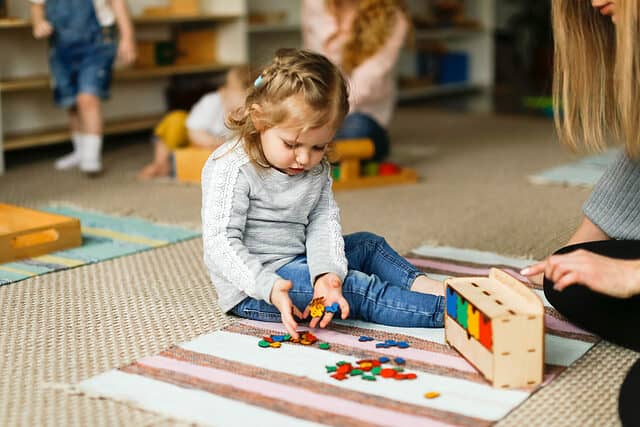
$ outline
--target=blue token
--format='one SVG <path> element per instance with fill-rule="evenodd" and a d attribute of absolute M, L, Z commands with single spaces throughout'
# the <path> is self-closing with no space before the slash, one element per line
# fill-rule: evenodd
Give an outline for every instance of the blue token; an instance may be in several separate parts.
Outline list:
<path fill-rule="evenodd" d="M 393 340 L 386 340 L 385 343 L 390 346 L 393 346 L 397 345 L 397 342 Z"/>
<path fill-rule="evenodd" d="M 377 360 L 381 363 L 386 363 L 390 361 L 390 359 L 388 357 L 384 356 L 382 357 L 381 357 Z"/>
<path fill-rule="evenodd" d="M 326 306 L 325 307 L 325 312 L 334 313 L 336 313 L 337 312 L 339 308 L 339 304 L 337 303 L 333 303 L 332 305 Z"/>
<path fill-rule="evenodd" d="M 271 338 L 272 338 L 274 342 L 283 342 L 284 340 L 284 336 L 280 335 L 272 335 Z"/>
<path fill-rule="evenodd" d="M 394 358 L 394 360 L 395 363 L 400 365 L 405 364 L 405 360 L 403 358 L 398 357 Z"/>
<path fill-rule="evenodd" d="M 397 346 L 400 348 L 408 348 L 410 346 L 407 342 L 403 341 L 401 341 L 397 343 Z"/>
<path fill-rule="evenodd" d="M 387 344 L 383 342 L 379 342 L 381 343 L 376 343 L 376 348 L 388 348 L 391 347 Z"/>
<path fill-rule="evenodd" d="M 373 339 L 373 338 L 366 336 L 360 336 L 359 339 L 360 342 L 365 342 L 372 341 Z"/>

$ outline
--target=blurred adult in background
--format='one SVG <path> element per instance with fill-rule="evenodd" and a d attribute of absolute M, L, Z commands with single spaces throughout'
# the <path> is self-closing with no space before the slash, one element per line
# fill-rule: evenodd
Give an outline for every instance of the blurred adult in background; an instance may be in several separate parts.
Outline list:
<path fill-rule="evenodd" d="M 369 138 L 373 141 L 375 148 L 374 160 L 383 160 L 390 152 L 390 142 L 387 130 L 396 103 L 396 80 L 394 71 L 400 52 L 411 29 L 411 22 L 405 4 L 400 0 L 303 0 L 301 15 L 303 35 L 303 45 L 307 49 L 321 53 L 337 65 L 349 80 L 350 92 L 350 111 L 343 125 L 336 135 L 336 139 Z"/>
<path fill-rule="evenodd" d="M 607 170 L 584 205 L 585 218 L 567 246 L 542 262 L 523 270 L 523 274 L 534 275 L 544 272 L 544 289 L 546 297 L 559 312 L 576 324 L 614 343 L 640 352 L 640 225 L 640 65 L 640 2 L 636 0 L 553 0 L 552 7 L 555 51 L 554 62 L 554 99 L 556 126 L 561 140 L 573 148 L 583 144 L 595 149 L 603 149 L 610 138 L 624 141 L 625 150 Z M 620 391 L 619 413 L 623 426 L 640 426 L 640 360 L 628 372 Z"/>

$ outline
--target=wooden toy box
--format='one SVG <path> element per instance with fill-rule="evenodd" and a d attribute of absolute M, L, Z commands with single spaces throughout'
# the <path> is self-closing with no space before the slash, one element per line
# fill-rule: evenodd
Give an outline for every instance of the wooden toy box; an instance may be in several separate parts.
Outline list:
<path fill-rule="evenodd" d="M 78 219 L 6 204 L 0 204 L 0 264 L 24 258 L 37 256 L 64 249 L 80 246 L 82 242 L 80 221 Z"/>
<path fill-rule="evenodd" d="M 195 146 L 190 146 L 188 147 L 174 150 L 176 179 L 183 182 L 196 183 L 200 183 L 202 170 L 208 158 L 214 150 L 207 148 L 203 148 Z"/>
<path fill-rule="evenodd" d="M 498 269 L 491 269 L 489 277 L 450 278 L 445 281 L 446 291 L 445 336 L 447 342 L 464 356 L 494 387 L 507 388 L 536 386 L 542 382 L 544 358 L 544 307 L 538 296 L 513 277 Z"/>
<path fill-rule="evenodd" d="M 333 190 L 365 188 L 409 183 L 413 183 L 417 182 L 417 175 L 415 171 L 407 168 L 402 168 L 398 174 L 382 176 L 363 176 L 361 169 L 361 162 L 374 156 L 374 146 L 372 141 L 368 139 L 354 139 L 350 140 L 340 140 L 335 143 L 334 155 L 339 163 L 340 175 L 338 179 L 333 182 Z"/>

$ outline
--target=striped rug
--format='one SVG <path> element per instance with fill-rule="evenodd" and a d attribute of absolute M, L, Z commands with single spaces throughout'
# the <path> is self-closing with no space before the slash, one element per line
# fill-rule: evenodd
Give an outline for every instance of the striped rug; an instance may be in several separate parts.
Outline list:
<path fill-rule="evenodd" d="M 542 171 L 529 177 L 529 181 L 535 184 L 556 184 L 572 186 L 582 186 L 591 187 L 599 180 L 608 166 L 614 161 L 615 157 L 619 154 L 620 150 L 616 149 L 611 149 L 604 153 L 585 157 L 577 161 Z"/>
<path fill-rule="evenodd" d="M 281 324 L 241 320 L 233 325 L 125 366 L 90 378 L 76 385 L 75 390 L 90 396 L 115 400 L 176 419 L 205 425 L 228 426 L 258 425 L 273 426 L 491 426 L 528 398 L 536 389 L 503 390 L 490 387 L 470 364 L 444 342 L 444 329 L 399 328 L 382 326 L 356 320 L 335 322 L 330 328 L 312 330 L 319 340 L 331 344 L 329 350 L 289 343 L 277 349 L 259 347 L 258 342 L 263 336 L 284 333 Z M 478 275 L 486 275 L 490 266 L 501 266 L 514 273 L 530 261 L 503 257 L 491 253 L 439 247 L 421 247 L 410 253 L 409 260 L 435 277 Z M 547 323 L 544 386 L 587 351 L 597 341 L 595 337 L 566 322 L 547 304 Z M 400 381 L 379 377 L 374 381 L 365 381 L 355 376 L 339 382 L 328 375 L 326 367 L 340 361 L 353 363 L 357 360 L 378 358 L 384 356 L 405 358 L 404 372 L 417 373 L 417 379 Z M 409 342 L 410 348 L 376 348 L 375 342 L 390 339 Z M 437 392 L 441 395 L 434 399 L 424 398 L 426 392 Z M 375 340 L 361 343 L 358 338 L 364 334 Z M 541 289 L 532 288 L 544 299 Z"/>
<path fill-rule="evenodd" d="M 115 216 L 64 206 L 51 206 L 40 209 L 48 212 L 55 213 L 80 219 L 83 243 L 80 247 L 22 260 L 15 262 L 0 264 L 0 286 L 19 281 L 30 277 L 102 261 L 174 243 L 199 236 L 199 232 L 178 227 L 156 224 L 139 218 Z"/>

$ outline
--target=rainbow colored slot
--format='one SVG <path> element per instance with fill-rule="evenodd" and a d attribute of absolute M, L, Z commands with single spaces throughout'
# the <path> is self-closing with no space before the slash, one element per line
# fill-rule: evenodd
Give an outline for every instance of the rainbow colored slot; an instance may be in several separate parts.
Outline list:
<path fill-rule="evenodd" d="M 507 388 L 536 386 L 542 382 L 544 351 L 544 308 L 540 298 L 522 283 L 499 269 L 491 269 L 489 277 L 450 278 L 445 281 L 446 291 L 445 337 L 447 342 L 464 356 L 494 387 Z"/>

